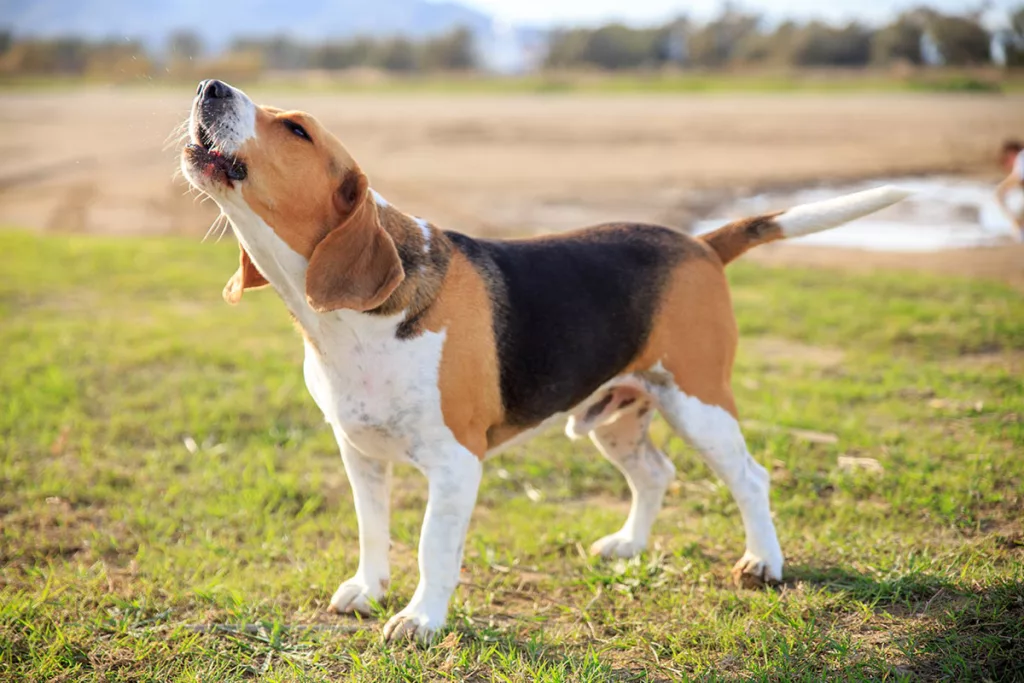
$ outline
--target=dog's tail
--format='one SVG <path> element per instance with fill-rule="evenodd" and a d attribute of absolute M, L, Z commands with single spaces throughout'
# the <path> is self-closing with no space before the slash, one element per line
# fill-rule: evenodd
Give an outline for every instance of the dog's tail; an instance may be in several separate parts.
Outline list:
<path fill-rule="evenodd" d="M 912 193 L 893 186 L 884 186 L 878 188 L 851 194 L 828 200 L 798 206 L 779 213 L 737 220 L 699 237 L 717 252 L 723 264 L 727 264 L 755 246 L 784 238 L 800 236 L 830 229 L 882 209 L 898 202 Z"/>

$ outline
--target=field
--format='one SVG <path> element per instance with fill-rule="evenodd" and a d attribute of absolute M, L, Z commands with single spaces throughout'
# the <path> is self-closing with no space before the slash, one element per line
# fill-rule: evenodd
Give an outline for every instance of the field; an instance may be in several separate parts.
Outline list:
<path fill-rule="evenodd" d="M 905 94 L 720 94 L 688 97 L 651 95 L 342 94 L 263 89 L 252 93 L 258 101 L 314 112 L 345 143 L 378 188 L 394 204 L 446 227 L 475 233 L 518 234 L 564 229 L 611 219 L 627 218 L 683 225 L 727 196 L 778 186 L 926 172 L 993 173 L 995 153 L 1003 138 L 1022 134 L 1024 95 Z M 210 206 L 198 206 L 180 179 L 171 179 L 177 165 L 175 149 L 164 148 L 170 133 L 189 111 L 192 86 L 179 88 L 0 91 L 0 224 L 72 232 L 112 234 L 202 234 L 216 215 Z"/>
<path fill-rule="evenodd" d="M 414 551 L 426 487 L 413 470 L 399 470 L 394 507 L 393 594 L 375 619 L 360 620 L 325 613 L 330 594 L 356 568 L 357 535 L 350 493 L 333 440 L 301 382 L 299 338 L 272 292 L 256 293 L 234 309 L 220 302 L 219 289 L 235 265 L 235 249 L 182 238 L 48 237 L 11 229 L 0 233 L 0 345 L 6 352 L 0 371 L 0 431 L 4 438 L 0 500 L 0 678 L 8 680 L 338 680 L 444 679 L 569 681 L 710 679 L 803 680 L 1004 680 L 1024 676 L 1024 382 L 1024 301 L 1006 286 L 923 275 L 858 275 L 738 264 L 730 269 L 742 334 L 736 389 L 752 451 L 772 472 L 774 509 L 788 563 L 786 584 L 778 590 L 736 591 L 728 575 L 743 543 L 736 506 L 699 460 L 658 423 L 655 433 L 680 470 L 648 552 L 634 561 L 606 563 L 585 557 L 583 547 L 620 524 L 629 505 L 625 482 L 589 445 L 551 434 L 489 463 L 467 546 L 463 581 L 454 600 L 451 633 L 434 649 L 382 646 L 379 626 L 410 597 L 416 579 Z M 840 468 L 841 456 L 874 458 L 882 470 Z"/>
<path fill-rule="evenodd" d="M 219 291 L 237 264 L 237 246 L 198 242 L 216 213 L 186 192 L 166 137 L 187 111 L 192 89 L 136 88 L 0 91 L 0 524 L 0 680 L 543 680 L 1024 680 L 1024 247 L 913 256 L 769 245 L 729 268 L 742 337 L 735 387 L 751 451 L 772 472 L 772 500 L 787 565 L 785 585 L 770 591 L 735 590 L 728 572 L 744 548 L 737 507 L 701 461 L 657 421 L 654 434 L 679 470 L 647 553 L 632 562 L 602 562 L 585 556 L 588 544 L 619 527 L 629 507 L 626 482 L 591 446 L 554 432 L 488 463 L 447 635 L 433 648 L 382 646 L 379 629 L 409 599 L 416 581 L 415 554 L 426 484 L 412 469 L 398 470 L 393 507 L 392 594 L 373 619 L 334 616 L 324 610 L 333 591 L 357 566 L 357 534 L 351 494 L 333 439 L 302 383 L 300 339 L 273 292 L 255 292 L 235 309 L 222 303 Z M 848 93 L 661 95 L 336 92 L 263 87 L 255 99 L 313 112 L 340 136 L 388 200 L 448 228 L 493 235 L 530 234 L 622 217 L 684 226 L 726 197 L 779 186 L 936 171 L 993 176 L 993 154 L 1002 138 L 1021 134 L 1023 95 Z"/>
<path fill-rule="evenodd" d="M 995 152 L 1003 138 L 1022 135 L 1024 95 L 883 92 L 715 93 L 702 95 L 585 93 L 564 94 L 410 91 L 341 92 L 280 84 L 253 89 L 256 100 L 311 111 L 339 136 L 390 202 L 443 226 L 480 235 L 520 235 L 567 229 L 613 219 L 653 221 L 683 227 L 732 197 L 775 188 L 867 178 L 930 173 L 973 174 L 996 180 Z M 217 215 L 214 206 L 197 201 L 176 174 L 177 156 L 170 134 L 187 114 L 193 87 L 60 88 L 0 89 L 0 224 L 44 231 L 112 235 L 202 235 Z M 759 262 L 833 267 L 907 267 L 1008 281 L 1024 291 L 1024 249 L 977 250 L 954 257 L 892 258 L 773 246 L 754 253 Z"/>

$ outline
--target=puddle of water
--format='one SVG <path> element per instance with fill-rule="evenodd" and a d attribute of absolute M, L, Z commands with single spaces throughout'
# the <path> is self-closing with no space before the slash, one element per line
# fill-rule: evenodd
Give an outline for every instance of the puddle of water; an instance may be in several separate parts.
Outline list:
<path fill-rule="evenodd" d="M 913 191 L 914 195 L 892 207 L 832 230 L 789 240 L 793 244 L 839 247 L 896 252 L 927 252 L 1005 244 L 1016 241 L 1016 230 L 995 201 L 993 183 L 953 177 L 916 177 L 912 178 L 877 179 L 838 186 L 808 188 L 791 191 L 767 193 L 743 199 L 719 209 L 720 218 L 701 220 L 695 227 L 695 233 L 700 234 L 717 228 L 732 219 L 777 211 L 801 204 L 822 200 L 891 183 Z M 1013 192 L 1008 202 L 1015 211 L 1024 211 L 1024 192 Z"/>

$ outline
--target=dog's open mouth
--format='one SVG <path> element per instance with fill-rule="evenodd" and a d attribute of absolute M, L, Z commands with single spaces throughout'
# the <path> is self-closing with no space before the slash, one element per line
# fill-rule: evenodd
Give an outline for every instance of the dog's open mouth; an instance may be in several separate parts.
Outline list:
<path fill-rule="evenodd" d="M 203 176 L 210 179 L 217 179 L 231 185 L 233 181 L 240 181 L 246 179 L 247 171 L 245 163 L 236 157 L 224 153 L 216 148 L 214 141 L 207 127 L 200 122 L 194 122 L 192 132 L 192 141 L 185 147 L 185 152 L 190 163 L 195 170 Z"/>

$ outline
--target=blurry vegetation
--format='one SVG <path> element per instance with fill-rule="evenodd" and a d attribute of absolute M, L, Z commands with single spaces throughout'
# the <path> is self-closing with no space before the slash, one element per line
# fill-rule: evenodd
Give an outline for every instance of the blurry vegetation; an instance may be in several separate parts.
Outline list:
<path fill-rule="evenodd" d="M 168 60 L 192 61 L 203 57 L 205 51 L 203 41 L 201 37 L 193 31 L 185 30 L 179 30 L 172 33 L 168 41 Z"/>
<path fill-rule="evenodd" d="M 685 64 L 704 67 L 719 67 L 728 65 L 736 60 L 738 47 L 746 41 L 752 40 L 759 33 L 758 28 L 760 21 L 758 16 L 726 10 L 721 17 L 705 25 L 672 37 L 683 44 L 676 51 L 676 61 Z"/>
<path fill-rule="evenodd" d="M 894 22 L 876 32 L 871 41 L 871 57 L 873 62 L 880 64 L 902 63 L 913 64 L 921 64 L 921 43 L 923 35 L 923 28 L 919 22 L 913 20 L 907 15 L 902 15 Z"/>
<path fill-rule="evenodd" d="M 545 66 L 556 68 L 565 68 L 583 65 L 594 66 L 607 69 L 632 69 L 654 65 L 660 61 L 659 47 L 664 39 L 657 29 L 634 29 L 621 24 L 612 24 L 595 29 L 571 29 L 555 32 L 552 37 Z"/>
<path fill-rule="evenodd" d="M 1024 66 L 1024 5 L 1011 15 L 1012 28 L 1002 32 L 1001 38 L 1006 51 L 1006 61 L 1008 66 L 1012 66 L 1019 67 Z"/>
<path fill-rule="evenodd" d="M 60 75 L 99 76 L 132 79 L 151 74 L 153 65 L 140 42 L 129 40 L 88 41 L 78 38 L 60 38 L 41 40 L 18 40 L 13 38 L 9 32 L 3 32 L 0 36 L 0 73 L 13 73 L 35 75 Z"/>
<path fill-rule="evenodd" d="M 886 26 L 872 27 L 856 23 L 836 26 L 820 22 L 768 24 L 762 17 L 727 5 L 720 15 L 703 24 L 681 17 L 659 26 L 638 28 L 616 23 L 590 28 L 559 29 L 546 35 L 546 48 L 532 58 L 532 63 L 547 71 L 656 71 L 666 67 L 703 70 L 759 67 L 780 68 L 842 68 L 920 66 L 975 67 L 1003 61 L 1010 67 L 1024 65 L 1024 5 L 1011 15 L 1010 25 L 989 33 L 975 12 L 951 16 L 923 6 L 903 12 Z M 335 72 L 360 68 L 402 74 L 473 71 L 483 66 L 481 58 L 492 46 L 462 27 L 438 36 L 417 40 L 400 36 L 362 36 L 312 43 L 285 36 L 238 37 L 224 48 L 210 49 L 194 31 L 175 30 L 159 48 L 128 40 L 89 41 L 78 38 L 30 39 L 0 30 L 0 75 L 57 76 L 102 76 L 128 79 L 154 75 L 188 78 L 215 72 L 225 78 L 255 78 L 264 73 L 297 70 Z"/>
<path fill-rule="evenodd" d="M 869 30 L 855 23 L 840 28 L 836 28 L 816 22 L 807 26 L 804 30 L 796 32 L 791 62 L 800 66 L 815 66 L 820 65 L 850 67 L 866 65 L 870 59 L 872 34 Z"/>
<path fill-rule="evenodd" d="M 991 36 L 975 21 L 969 18 L 950 16 L 936 16 L 929 23 L 929 31 L 946 63 L 953 66 L 965 66 L 989 63 Z"/>
<path fill-rule="evenodd" d="M 162 64 L 160 71 L 176 76 L 191 77 L 200 72 L 215 70 L 226 77 L 254 77 L 267 70 L 340 70 L 364 67 L 397 72 L 435 71 L 462 71 L 474 69 L 478 66 L 473 35 L 469 30 L 460 28 L 439 36 L 418 41 L 399 36 L 383 38 L 364 37 L 313 44 L 282 36 L 235 39 L 225 51 L 209 56 L 199 35 L 189 31 L 174 31 L 160 55 L 151 55 L 139 41 L 91 41 L 79 38 L 35 39 L 18 39 L 8 31 L 0 31 L 0 73 L 36 76 L 99 76 L 135 78 L 158 73 L 157 64 Z"/>
<path fill-rule="evenodd" d="M 472 33 L 466 29 L 458 29 L 442 37 L 425 41 L 422 46 L 422 66 L 428 70 L 452 70 L 457 71 L 473 69 L 477 66 L 477 62 Z"/>
<path fill-rule="evenodd" d="M 552 35 L 545 66 L 552 68 L 583 67 L 607 69 L 634 69 L 638 67 L 658 67 L 669 63 L 698 68 L 714 68 L 755 64 L 798 67 L 864 67 L 870 64 L 883 65 L 929 63 L 948 66 L 971 66 L 991 63 L 993 40 L 1003 42 L 1009 66 L 1020 64 L 1024 53 L 1024 7 L 1014 13 L 1014 28 L 991 36 L 975 15 L 949 16 L 924 7 L 902 13 L 891 24 L 875 29 L 856 23 L 836 27 L 816 21 L 803 24 L 787 22 L 771 27 L 759 16 L 727 7 L 720 16 L 701 26 L 680 19 L 660 28 L 633 28 L 616 24 L 596 28 L 559 31 Z"/>

